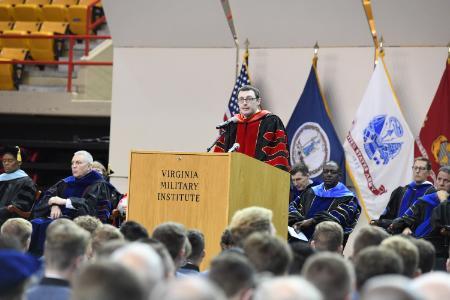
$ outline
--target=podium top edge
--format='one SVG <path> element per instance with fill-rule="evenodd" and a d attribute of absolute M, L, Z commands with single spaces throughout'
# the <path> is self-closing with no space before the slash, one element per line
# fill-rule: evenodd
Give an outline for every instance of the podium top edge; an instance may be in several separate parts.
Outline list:
<path fill-rule="evenodd" d="M 197 155 L 212 156 L 229 156 L 235 153 L 229 153 L 209 152 L 189 152 L 169 151 L 161 151 L 143 150 L 139 150 L 133 149 L 129 152 L 132 154 L 160 154 L 179 155 L 194 155 L 199 156 Z"/>

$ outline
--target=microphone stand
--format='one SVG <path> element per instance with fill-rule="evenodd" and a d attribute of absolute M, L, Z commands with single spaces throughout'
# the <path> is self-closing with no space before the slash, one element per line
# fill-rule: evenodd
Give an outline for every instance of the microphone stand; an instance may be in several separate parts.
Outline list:
<path fill-rule="evenodd" d="M 210 152 L 211 150 L 216 144 L 223 135 L 224 135 L 226 131 L 227 130 L 221 129 L 220 128 L 219 135 L 210 147 L 207 148 L 207 152 Z"/>

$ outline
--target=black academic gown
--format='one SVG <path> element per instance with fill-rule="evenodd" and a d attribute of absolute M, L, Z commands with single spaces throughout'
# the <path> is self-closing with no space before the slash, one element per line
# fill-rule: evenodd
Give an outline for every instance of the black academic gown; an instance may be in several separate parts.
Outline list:
<path fill-rule="evenodd" d="M 21 178 L 5 181 L 0 181 L 0 227 L 8 218 L 19 217 L 15 214 L 11 213 L 7 210 L 7 206 L 13 205 L 20 209 L 24 211 L 30 211 L 34 202 L 36 191 L 36 187 L 30 177 L 26 176 Z"/>

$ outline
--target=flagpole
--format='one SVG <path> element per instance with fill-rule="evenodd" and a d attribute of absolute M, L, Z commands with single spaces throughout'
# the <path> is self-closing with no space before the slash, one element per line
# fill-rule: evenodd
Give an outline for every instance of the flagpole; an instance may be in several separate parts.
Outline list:
<path fill-rule="evenodd" d="M 235 81 L 238 78 L 239 74 L 239 63 L 240 49 L 239 42 L 237 36 L 234 36 L 234 40 L 236 51 L 236 56 L 235 73 Z"/>

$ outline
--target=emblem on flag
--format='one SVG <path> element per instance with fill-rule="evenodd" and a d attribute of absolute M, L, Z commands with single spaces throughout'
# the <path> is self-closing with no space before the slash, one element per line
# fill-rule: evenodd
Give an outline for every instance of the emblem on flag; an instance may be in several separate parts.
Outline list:
<path fill-rule="evenodd" d="M 372 119 L 369 124 L 364 130 L 364 139 L 363 137 L 365 151 L 368 157 L 378 165 L 382 162 L 383 165 L 387 165 L 389 161 L 399 154 L 403 143 L 397 139 L 403 136 L 403 128 L 398 119 L 392 116 L 388 118 L 387 115 L 379 115 Z"/>
<path fill-rule="evenodd" d="M 291 142 L 290 152 L 291 154 L 291 162 L 294 164 L 301 162 L 308 166 L 311 177 L 318 177 L 322 172 L 322 167 L 324 163 L 330 160 L 330 143 L 327 135 L 321 126 L 315 122 L 305 122 L 296 131 Z"/>

